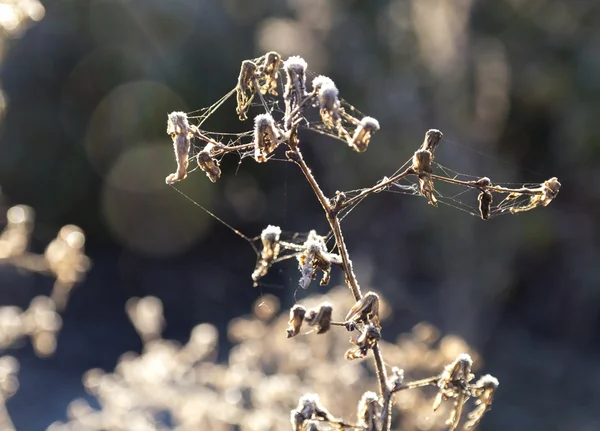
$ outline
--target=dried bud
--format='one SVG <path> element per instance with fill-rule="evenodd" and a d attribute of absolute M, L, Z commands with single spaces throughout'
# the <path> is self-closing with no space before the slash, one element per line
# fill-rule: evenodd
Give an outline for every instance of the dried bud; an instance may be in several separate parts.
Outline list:
<path fill-rule="evenodd" d="M 476 428 L 482 420 L 484 414 L 488 412 L 491 408 L 495 392 L 499 384 L 498 380 L 494 377 L 490 375 L 483 375 L 472 388 L 473 394 L 478 398 L 475 402 L 476 407 L 472 412 L 468 414 L 468 419 L 464 426 L 464 431 L 470 431 Z"/>
<path fill-rule="evenodd" d="M 289 325 L 287 331 L 287 338 L 290 338 L 298 334 L 300 330 L 306 314 L 306 309 L 300 305 L 295 305 L 290 311 L 290 316 Z"/>
<path fill-rule="evenodd" d="M 432 159 L 435 150 L 437 147 L 443 135 L 441 131 L 434 129 L 430 129 L 432 130 L 427 131 L 425 135 L 424 141 L 421 147 L 421 149 L 429 151 L 432 155 Z"/>
<path fill-rule="evenodd" d="M 264 81 L 260 88 L 261 94 L 267 94 L 269 93 L 274 96 L 278 95 L 276 90 L 277 84 L 278 73 L 281 63 L 281 56 L 276 52 L 272 51 L 265 54 L 264 64 L 259 71 L 261 76 L 259 77 Z"/>
<path fill-rule="evenodd" d="M 261 239 L 263 247 L 261 253 L 261 257 L 252 275 L 253 282 L 256 282 L 267 274 L 268 270 L 278 257 L 280 252 L 280 243 L 281 227 L 270 225 L 265 228 L 261 234 Z"/>
<path fill-rule="evenodd" d="M 321 304 L 317 310 L 314 309 L 309 311 L 306 315 L 305 320 L 309 326 L 315 326 L 318 328 L 317 333 L 322 334 L 326 332 L 330 329 L 332 318 L 332 305 L 326 302 Z"/>
<path fill-rule="evenodd" d="M 325 126 L 332 129 L 338 127 L 340 120 L 340 115 L 339 111 L 340 107 L 340 103 L 338 98 L 339 92 L 336 86 L 332 82 L 321 85 L 318 94 L 320 112 L 321 118 Z"/>
<path fill-rule="evenodd" d="M 354 150 L 358 152 L 362 152 L 366 151 L 370 142 L 371 137 L 374 132 L 378 131 L 380 127 L 379 122 L 375 119 L 371 117 L 364 117 L 361 121 L 354 134 L 349 144 Z"/>
<path fill-rule="evenodd" d="M 211 142 L 205 146 L 205 148 L 197 155 L 197 163 L 201 170 L 205 172 L 210 181 L 214 183 L 219 179 L 221 175 L 221 171 L 219 166 L 219 162 L 210 155 L 211 151 L 214 146 Z"/>
<path fill-rule="evenodd" d="M 247 119 L 247 111 L 254 96 L 255 91 L 256 91 L 254 83 L 256 76 L 257 67 L 256 64 L 249 60 L 242 61 L 242 63 L 236 88 L 237 102 L 237 106 L 236 111 L 242 121 Z"/>
<path fill-rule="evenodd" d="M 364 326 L 363 331 L 357 340 L 352 342 L 358 347 L 356 349 L 352 349 L 346 352 L 346 359 L 348 360 L 359 359 L 364 358 L 367 354 L 369 349 L 373 348 L 381 338 L 381 334 L 378 328 L 373 325 L 369 325 Z"/>
<path fill-rule="evenodd" d="M 330 86 L 335 87 L 334 81 L 329 78 L 329 77 L 321 75 L 320 75 L 313 79 L 312 83 L 313 91 L 315 94 L 319 94 L 321 87 L 325 87 Z"/>
<path fill-rule="evenodd" d="M 475 182 L 475 185 L 479 187 L 487 187 L 492 185 L 491 180 L 487 177 L 483 177 L 481 178 Z"/>
<path fill-rule="evenodd" d="M 482 220 L 486 220 L 490 217 L 491 209 L 491 205 L 493 201 L 493 197 L 492 193 L 488 190 L 483 190 L 478 196 L 479 206 L 479 210 Z"/>
<path fill-rule="evenodd" d="M 307 65 L 304 59 L 298 56 L 292 56 L 285 61 L 283 66 L 286 73 L 286 82 L 284 90 L 284 100 L 286 108 L 286 127 L 290 128 L 294 120 L 293 116 L 291 114 L 295 108 L 299 106 L 301 100 L 306 94 L 306 73 Z"/>
<path fill-rule="evenodd" d="M 434 195 L 435 191 L 433 182 L 431 178 L 432 168 L 431 164 L 433 157 L 430 151 L 423 149 L 421 149 L 414 152 L 412 168 L 419 179 L 419 192 L 428 199 L 430 204 L 437 206 L 437 200 Z"/>
<path fill-rule="evenodd" d="M 369 292 L 352 307 L 345 318 L 346 322 L 366 323 L 370 322 L 377 327 L 380 327 L 379 307 L 380 301 L 379 296 L 373 292 Z"/>
<path fill-rule="evenodd" d="M 307 423 L 312 420 L 321 420 L 323 421 L 338 422 L 321 404 L 317 394 L 305 394 L 300 399 L 297 408 L 291 411 L 291 423 L 294 431 L 305 431 Z"/>
<path fill-rule="evenodd" d="M 392 375 L 389 379 L 389 380 L 388 384 L 392 393 L 395 392 L 399 391 L 401 389 L 404 382 L 404 370 L 401 369 L 397 367 L 393 367 L 391 371 L 392 371 Z"/>
<path fill-rule="evenodd" d="M 439 378 L 437 384 L 439 391 L 434 400 L 433 407 L 434 411 L 438 409 L 443 400 L 454 399 L 454 407 L 449 418 L 446 423 L 451 426 L 451 430 L 456 429 L 461 416 L 463 405 L 470 395 L 468 383 L 474 376 L 471 374 L 472 360 L 468 354 L 464 353 L 459 355 L 454 362 L 446 366 Z"/>
<path fill-rule="evenodd" d="M 174 149 L 177 165 L 177 172 L 167 176 L 165 180 L 167 184 L 172 184 L 178 181 L 185 179 L 187 175 L 188 160 L 188 156 L 190 148 L 190 140 L 189 135 L 191 131 L 186 114 L 182 112 L 172 112 L 168 117 L 168 122 L 167 133 L 171 135 L 173 142 Z"/>
<path fill-rule="evenodd" d="M 268 155 L 275 150 L 279 143 L 279 133 L 273 118 L 270 114 L 260 114 L 255 117 L 254 137 L 255 153 L 255 160 L 260 163 L 268 161 Z"/>
<path fill-rule="evenodd" d="M 177 111 L 178 112 L 173 112 L 168 115 L 168 120 L 167 133 L 173 137 L 173 135 L 181 135 L 188 136 L 191 132 L 187 116 L 187 114 L 183 112 Z"/>
<path fill-rule="evenodd" d="M 381 406 L 378 395 L 374 392 L 368 391 L 363 394 L 358 406 L 357 416 L 359 421 L 359 425 L 364 428 L 365 431 L 378 431 L 378 424 L 381 413 Z"/>
<path fill-rule="evenodd" d="M 320 270 L 324 273 L 319 285 L 325 285 L 329 283 L 332 264 L 341 264 L 341 259 L 339 255 L 327 252 L 326 246 L 324 238 L 318 235 L 313 229 L 309 234 L 307 240 L 303 245 L 304 252 L 298 256 L 299 268 L 301 275 L 299 283 L 303 289 L 307 289 L 311 281 L 316 278 L 316 271 Z"/>
<path fill-rule="evenodd" d="M 561 185 L 561 184 L 555 176 L 542 184 L 543 189 L 542 202 L 542 206 L 546 206 L 558 195 Z"/>

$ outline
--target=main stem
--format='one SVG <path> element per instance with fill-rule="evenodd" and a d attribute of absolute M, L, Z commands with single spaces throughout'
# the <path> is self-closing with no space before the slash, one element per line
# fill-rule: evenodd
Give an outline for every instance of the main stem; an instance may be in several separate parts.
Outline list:
<path fill-rule="evenodd" d="M 362 297 L 361 290 L 353 270 L 352 265 L 342 232 L 338 214 L 342 206 L 335 207 L 323 193 L 310 169 L 304 160 L 301 152 L 297 145 L 288 145 L 291 149 L 287 156 L 298 165 L 308 181 L 321 205 L 326 214 L 327 219 L 333 232 L 337 247 L 342 260 L 342 266 L 345 273 L 345 279 L 357 303 Z M 378 379 L 380 393 L 382 398 L 386 404 L 382 414 L 382 431 L 389 431 L 391 424 L 391 410 L 388 405 L 390 401 L 391 394 L 387 382 L 387 375 L 382 353 L 377 343 L 372 349 L 374 357 L 376 372 Z"/>

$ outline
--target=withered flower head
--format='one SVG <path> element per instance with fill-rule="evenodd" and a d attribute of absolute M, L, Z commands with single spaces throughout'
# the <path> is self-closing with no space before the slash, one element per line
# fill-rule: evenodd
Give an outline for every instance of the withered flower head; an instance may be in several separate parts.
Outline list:
<path fill-rule="evenodd" d="M 284 98 L 290 109 L 296 106 L 301 98 L 305 96 L 306 92 L 306 74 L 307 64 L 305 60 L 298 56 L 289 57 L 284 63 L 283 66 L 286 73 L 286 82 L 284 94 Z"/>
<path fill-rule="evenodd" d="M 322 75 L 318 75 L 320 76 L 315 77 L 312 82 L 313 91 L 317 94 L 318 94 L 321 88 L 324 87 L 335 87 L 335 84 L 333 80 L 332 81 L 329 77 Z"/>
<path fill-rule="evenodd" d="M 320 305 L 318 309 L 313 309 L 309 311 L 306 315 L 305 320 L 309 326 L 316 326 L 318 330 L 317 331 L 318 334 L 322 334 L 326 332 L 330 329 L 332 318 L 332 306 L 329 302 L 325 302 Z"/>
<path fill-rule="evenodd" d="M 247 116 L 246 114 L 256 90 L 254 84 L 256 76 L 257 67 L 255 63 L 249 60 L 246 60 L 242 62 L 236 88 L 237 104 L 236 110 L 240 120 L 246 120 Z"/>
<path fill-rule="evenodd" d="M 421 149 L 428 150 L 433 156 L 434 152 L 438 145 L 443 135 L 441 131 L 435 129 L 431 129 L 426 132 L 423 144 L 422 143 Z"/>
<path fill-rule="evenodd" d="M 317 420 L 335 422 L 337 421 L 320 402 L 319 398 L 317 394 L 305 394 L 300 399 L 297 408 L 291 411 L 291 423 L 294 431 L 305 431 L 306 427 L 305 426 L 308 421 Z"/>
<path fill-rule="evenodd" d="M 306 241 L 302 246 L 304 250 L 297 258 L 301 275 L 299 283 L 303 289 L 307 289 L 313 279 L 315 279 L 317 274 L 316 271 L 319 270 L 323 272 L 323 276 L 320 283 L 322 285 L 328 284 L 330 277 L 332 264 L 341 264 L 341 259 L 339 255 L 328 252 L 326 246 L 324 238 L 318 235 L 313 229 L 309 234 Z"/>
<path fill-rule="evenodd" d="M 210 181 L 214 183 L 220 178 L 221 174 L 221 170 L 219 166 L 219 162 L 211 156 L 211 151 L 215 145 L 209 142 L 205 147 L 197 156 L 197 163 L 200 169 L 205 172 Z"/>
<path fill-rule="evenodd" d="M 255 153 L 255 159 L 258 163 L 268 161 L 268 155 L 274 151 L 278 145 L 279 134 L 273 117 L 269 114 L 260 114 L 255 117 L 254 137 Z"/>
<path fill-rule="evenodd" d="M 379 330 L 376 326 L 369 324 L 364 327 L 362 333 L 356 341 L 352 341 L 357 347 L 346 352 L 346 359 L 348 360 L 359 359 L 364 358 L 367 354 L 369 349 L 373 348 L 381 338 L 381 334 Z"/>
<path fill-rule="evenodd" d="M 271 51 L 264 56 L 264 64 L 260 70 L 261 78 L 263 81 L 260 90 L 262 94 L 267 94 L 269 93 L 274 96 L 277 96 L 277 90 L 276 92 L 278 72 L 281 64 L 281 56 L 277 52 Z"/>
<path fill-rule="evenodd" d="M 289 325 L 287 331 L 287 338 L 291 338 L 299 333 L 306 314 L 306 309 L 300 305 L 296 305 L 290 309 L 290 316 Z"/>
<path fill-rule="evenodd" d="M 433 182 L 431 178 L 432 168 L 431 164 L 433 157 L 429 150 L 422 149 L 415 151 L 413 158 L 412 168 L 419 179 L 419 190 L 421 194 L 428 199 L 430 204 L 437 206 L 437 200 L 434 194 L 435 191 Z"/>
<path fill-rule="evenodd" d="M 167 133 L 170 134 L 173 140 L 174 151 L 177 164 L 177 172 L 171 174 L 166 177 L 165 181 L 168 185 L 184 179 L 187 177 L 188 157 L 190 146 L 190 135 L 191 131 L 186 114 L 182 112 L 172 112 L 168 117 Z"/>
<path fill-rule="evenodd" d="M 261 253 L 261 257 L 252 275 L 253 281 L 257 282 L 258 280 L 266 275 L 268 270 L 278 257 L 280 252 L 280 243 L 279 243 L 281 232 L 281 228 L 277 226 L 269 225 L 261 232 L 261 240 L 263 247 Z"/>
<path fill-rule="evenodd" d="M 360 426 L 365 428 L 365 431 L 374 431 L 378 430 L 378 423 L 381 412 L 381 406 L 378 395 L 372 391 L 368 391 L 363 394 L 360 401 L 359 400 L 357 415 Z"/>
<path fill-rule="evenodd" d="M 373 292 L 368 292 L 352 307 L 346 316 L 345 320 L 348 322 L 352 321 L 357 322 L 367 323 L 370 321 L 374 326 L 380 327 L 379 307 L 380 301 L 379 296 Z"/>
<path fill-rule="evenodd" d="M 479 208 L 480 215 L 483 220 L 487 220 L 490 216 L 491 212 L 491 205 L 493 201 L 493 197 L 492 193 L 488 190 L 482 190 L 478 196 Z"/>
<path fill-rule="evenodd" d="M 491 406 L 495 392 L 499 384 L 498 380 L 494 377 L 490 375 L 483 375 L 477 382 L 472 389 L 473 394 L 478 398 L 475 402 L 476 407 L 472 412 L 468 414 L 468 419 L 464 426 L 464 431 L 470 431 L 476 428 L 481 421 L 485 413 L 491 410 Z"/>
<path fill-rule="evenodd" d="M 354 150 L 358 152 L 362 152 L 366 151 L 370 142 L 371 137 L 374 132 L 378 131 L 380 127 L 379 123 L 376 119 L 367 116 L 362 118 L 349 144 Z"/>
<path fill-rule="evenodd" d="M 168 119 L 167 133 L 172 136 L 175 135 L 183 135 L 187 136 L 190 132 L 190 128 L 187 116 L 184 112 L 177 111 L 169 114 Z"/>

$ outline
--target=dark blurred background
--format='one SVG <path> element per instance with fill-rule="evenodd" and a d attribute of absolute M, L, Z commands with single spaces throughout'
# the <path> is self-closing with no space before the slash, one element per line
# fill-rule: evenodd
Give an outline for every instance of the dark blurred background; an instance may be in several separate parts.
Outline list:
<path fill-rule="evenodd" d="M 334 78 L 343 98 L 382 123 L 366 154 L 353 153 L 344 144 L 307 134 L 304 141 L 306 156 L 326 193 L 365 187 L 394 172 L 419 146 L 426 129 L 439 128 L 445 135 L 436 160 L 461 172 L 505 182 L 541 182 L 556 175 L 563 185 L 559 196 L 549 207 L 485 222 L 446 205 L 434 210 L 424 199 L 379 193 L 364 202 L 344 221 L 345 235 L 361 284 L 376 287 L 393 305 L 394 317 L 383 333 L 389 340 L 421 320 L 431 321 L 444 333 L 457 333 L 482 353 L 486 369 L 502 382 L 491 414 L 483 421 L 483 430 L 600 430 L 600 348 L 600 258 L 598 245 L 600 129 L 600 6 L 594 0 L 390 0 L 368 1 L 312 0 L 66 0 L 42 2 L 42 15 L 24 31 L 3 36 L 0 80 L 4 93 L 0 140 L 0 181 L 5 202 L 31 205 L 37 212 L 33 246 L 42 250 L 64 223 L 75 223 L 87 232 L 86 252 L 95 263 L 85 282 L 73 291 L 53 358 L 37 359 L 28 343 L 11 353 L 21 361 L 20 389 L 7 406 L 18 430 L 41 430 L 64 415 L 69 401 L 84 394 L 81 375 L 93 366 L 112 371 L 121 353 L 142 346 L 123 309 L 128 297 L 154 295 L 164 301 L 167 337 L 185 340 L 194 324 L 207 321 L 222 327 L 233 317 L 245 313 L 262 293 L 275 293 L 286 307 L 293 304 L 297 278 L 293 263 L 267 278 L 257 290 L 248 279 L 256 260 L 252 248 L 163 181 L 175 168 L 171 142 L 165 131 L 168 111 L 189 111 L 210 105 L 235 85 L 241 61 L 271 50 L 304 57 L 312 70 Z M 175 187 L 251 237 L 269 223 L 293 232 L 326 231 L 326 223 L 308 185 L 294 166 L 275 162 L 262 165 L 232 157 L 222 162 L 223 178 L 214 185 L 199 171 Z M 32 297 L 50 291 L 52 280 L 6 268 L 0 272 L 0 303 L 26 307 Z M 210 129 L 234 132 L 249 130 L 251 123 L 239 123 L 231 105 L 204 125 Z"/>

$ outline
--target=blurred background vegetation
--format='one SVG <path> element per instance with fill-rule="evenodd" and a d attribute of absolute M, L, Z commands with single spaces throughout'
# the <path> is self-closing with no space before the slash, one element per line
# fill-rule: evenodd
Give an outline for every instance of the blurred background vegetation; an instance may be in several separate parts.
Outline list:
<path fill-rule="evenodd" d="M 60 0 L 0 2 L 2 113 L 0 140 L 0 180 L 5 202 L 30 205 L 37 214 L 32 246 L 42 249 L 65 223 L 77 223 L 87 234 L 86 250 L 95 265 L 84 283 L 73 291 L 53 358 L 40 360 L 28 344 L 13 353 L 21 363 L 19 391 L 8 402 L 8 409 L 18 430 L 38 430 L 65 416 L 69 401 L 85 394 L 80 376 L 91 367 L 113 370 L 120 354 L 142 346 L 123 308 L 132 296 L 154 295 L 163 301 L 168 338 L 186 340 L 193 325 L 208 321 L 222 330 L 231 319 L 249 311 L 260 294 L 276 294 L 285 309 L 308 292 L 296 292 L 297 278 L 293 262 L 254 290 L 249 277 L 256 259 L 250 246 L 163 182 L 174 167 L 171 139 L 165 133 L 168 111 L 191 111 L 212 104 L 235 85 L 241 61 L 271 50 L 304 57 L 313 71 L 333 78 L 346 101 L 379 120 L 382 126 L 365 155 L 351 152 L 344 144 L 308 134 L 304 138 L 305 152 L 326 193 L 365 187 L 394 172 L 415 151 L 427 129 L 438 128 L 445 134 L 435 159 L 459 171 L 503 182 L 541 182 L 556 175 L 562 183 L 562 194 L 547 208 L 485 222 L 449 207 L 433 208 L 422 199 L 381 193 L 363 202 L 345 221 L 345 234 L 359 279 L 365 288 L 375 288 L 387 298 L 393 313 L 383 331 L 388 341 L 422 321 L 432 322 L 443 334 L 458 334 L 480 353 L 484 370 L 501 380 L 493 412 L 483 421 L 484 430 L 598 430 L 600 313 L 599 184 L 600 133 L 596 122 L 600 115 L 600 5 L 592 0 L 389 0 L 369 1 L 311 0 Z M 279 162 L 263 166 L 230 158 L 223 163 L 223 178 L 213 185 L 198 171 L 176 187 L 248 235 L 255 236 L 268 224 L 277 224 L 290 231 L 326 230 L 326 222 L 299 170 Z M 33 296 L 51 291 L 53 281 L 5 267 L 0 274 L 0 303 L 26 306 Z M 212 130 L 238 132 L 250 129 L 252 123 L 240 123 L 231 107 L 204 125 Z"/>

